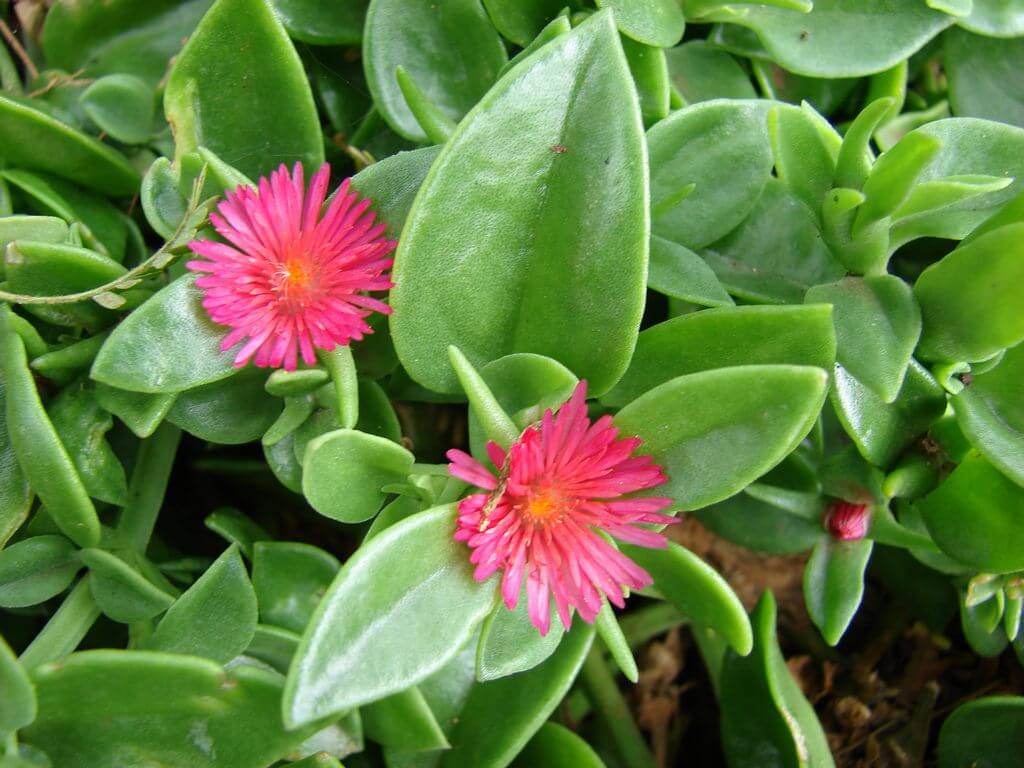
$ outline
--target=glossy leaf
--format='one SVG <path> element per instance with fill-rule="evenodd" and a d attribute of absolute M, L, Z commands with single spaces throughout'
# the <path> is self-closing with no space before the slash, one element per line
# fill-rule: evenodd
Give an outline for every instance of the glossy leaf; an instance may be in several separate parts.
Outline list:
<path fill-rule="evenodd" d="M 148 581 L 142 573 L 120 557 L 106 551 L 97 549 L 86 549 L 81 552 L 82 561 L 90 568 L 90 585 L 93 597 L 102 612 L 115 621 L 125 623 L 137 622 L 152 618 L 173 605 L 174 597 Z"/>
<path fill-rule="evenodd" d="M 645 123 L 649 124 L 667 117 L 670 107 L 670 94 L 669 75 L 664 52 L 660 48 L 637 42 L 624 36 L 621 41 L 634 81 L 640 101 L 641 111 Z"/>
<path fill-rule="evenodd" d="M 652 230 L 654 234 L 697 250 L 719 239 L 737 226 L 753 209 L 771 174 L 772 159 L 766 124 L 768 102 L 722 100 L 694 105 L 678 111 L 652 128 L 648 134 L 651 174 Z M 694 190 L 679 202 L 674 202 L 689 184 L 695 184 Z"/>
<path fill-rule="evenodd" d="M 508 764 L 542 725 L 569 689 L 593 641 L 594 629 L 580 621 L 566 636 L 556 652 L 544 663 L 522 674 L 476 685 L 471 690 L 456 724 L 448 736 L 453 748 L 443 754 L 441 768 L 497 768 Z"/>
<path fill-rule="evenodd" d="M 719 536 L 749 549 L 775 554 L 787 554 L 807 551 L 816 543 L 821 534 L 820 524 L 814 523 L 755 498 L 744 492 L 722 502 L 704 508 L 694 513 L 701 524 Z"/>
<path fill-rule="evenodd" d="M 598 8 L 609 8 L 613 10 L 618 27 L 624 34 L 641 43 L 661 48 L 669 48 L 678 43 L 684 31 L 685 19 L 679 3 L 674 0 L 597 0 Z"/>
<path fill-rule="evenodd" d="M 401 692 L 361 707 L 360 712 L 366 735 L 384 747 L 401 751 L 416 752 L 448 748 L 448 743 L 427 702 L 415 686 Z"/>
<path fill-rule="evenodd" d="M 647 451 L 663 466 L 669 479 L 657 493 L 674 498 L 677 509 L 698 509 L 731 496 L 782 460 L 808 433 L 818 415 L 826 393 L 828 377 L 823 370 L 801 366 L 767 365 L 728 368 L 681 376 L 659 386 L 631 402 L 616 415 L 616 423 L 623 434 L 640 436 Z"/>
<path fill-rule="evenodd" d="M 442 507 L 405 519 L 374 538 L 346 562 L 313 616 L 289 674 L 284 703 L 285 722 L 297 725 L 393 694 L 428 677 L 453 657 L 494 604 L 494 585 L 475 583 L 464 547 L 452 540 L 454 508 Z"/>
<path fill-rule="evenodd" d="M 552 19 L 565 7 L 561 0 L 483 0 L 484 6 L 493 24 L 504 37 L 521 47 L 527 47 L 545 26 Z"/>
<path fill-rule="evenodd" d="M 552 618 L 549 632 L 542 636 L 530 620 L 526 592 L 523 586 L 516 609 L 509 610 L 503 602 L 499 603 L 483 623 L 476 652 L 476 679 L 482 683 L 517 674 L 536 667 L 550 657 L 561 643 L 565 630 L 558 618 Z M 554 605 L 550 608 L 554 615 Z"/>
<path fill-rule="evenodd" d="M 220 444 L 240 444 L 258 440 L 280 414 L 281 402 L 265 392 L 266 374 L 250 367 L 238 375 L 179 393 L 167 414 L 167 420 L 196 437 Z"/>
<path fill-rule="evenodd" d="M 418 149 L 399 153 L 375 163 L 352 177 L 351 186 L 358 193 L 373 200 L 373 209 L 381 222 L 386 223 L 388 236 L 398 240 L 417 193 L 440 152 L 440 147 L 425 147 Z M 354 354 L 359 360 L 359 349 L 368 342 L 355 346 Z M 360 373 L 368 374 L 360 364 Z"/>
<path fill-rule="evenodd" d="M 1019 36 L 1024 33 L 1024 8 L 1018 0 L 973 0 L 969 14 L 964 18 L 958 19 L 958 24 L 963 27 L 979 34 L 1000 37 Z"/>
<path fill-rule="evenodd" d="M 323 515 L 342 522 L 361 522 L 375 516 L 383 503 L 387 493 L 381 490 L 384 486 L 406 480 L 413 464 L 413 456 L 404 448 L 387 439 L 355 430 L 340 429 L 329 432 L 312 440 L 306 449 L 303 464 L 302 490 L 312 507 Z"/>
<path fill-rule="evenodd" d="M 588 381 L 595 394 L 607 389 L 623 371 L 636 336 L 642 307 L 647 244 L 642 135 L 628 70 L 609 15 L 598 14 L 567 35 L 563 35 L 511 70 L 470 113 L 440 154 L 418 195 L 399 247 L 394 273 L 391 327 L 399 357 L 415 380 L 436 391 L 457 392 L 456 378 L 447 361 L 447 347 L 455 344 L 476 367 L 513 352 L 532 352 L 551 356 Z M 485 229 L 466 226 L 466 220 L 487 220 Z M 543 189 L 545 205 L 536 206 Z"/>
<path fill-rule="evenodd" d="M 334 3 L 324 3 L 317 0 L 273 0 L 273 5 L 285 28 L 293 39 L 317 45 L 354 44 L 360 43 L 368 0 L 346 0 Z"/>
<path fill-rule="evenodd" d="M 622 544 L 623 551 L 653 576 L 656 589 L 689 619 L 712 628 L 726 640 L 741 656 L 749 653 L 753 643 L 750 622 L 739 599 L 725 580 L 699 557 L 680 545 L 670 542 L 666 549 L 648 549 L 626 544 Z"/>
<path fill-rule="evenodd" d="M 312 171 L 323 162 L 323 141 L 312 95 L 303 67 L 285 31 L 265 0 L 218 0 L 203 19 L 175 61 L 165 88 L 164 108 L 175 133 L 177 159 L 202 145 L 251 178 L 266 175 L 280 164 L 301 161 Z"/>
<path fill-rule="evenodd" d="M 42 535 L 24 539 L 0 551 L 0 607 L 15 608 L 36 605 L 66 590 L 82 566 L 73 544 L 63 537 L 56 535 Z"/>
<path fill-rule="evenodd" d="M 0 636 L 0 688 L 5 692 L 0 702 L 0 736 L 5 737 L 31 723 L 35 718 L 37 709 L 35 692 L 25 670 L 19 663 L 17 658 L 4 639 Z"/>
<path fill-rule="evenodd" d="M 961 705 L 945 720 L 939 733 L 938 748 L 938 768 L 997 768 L 1015 763 L 1024 748 L 1024 698 L 1009 696 L 993 696 L 966 702 Z"/>
<path fill-rule="evenodd" d="M 544 724 L 527 744 L 512 763 L 512 768 L 533 768 L 537 766 L 548 768 L 604 768 L 604 764 L 591 747 L 579 736 L 565 727 L 552 721 Z"/>
<path fill-rule="evenodd" d="M 981 456 L 968 456 L 936 489 L 918 504 L 931 536 L 944 552 L 960 562 L 987 573 L 1005 573 L 1024 569 L 1024 527 L 1020 524 L 1024 516 L 1024 490 L 999 472 Z"/>
<path fill-rule="evenodd" d="M 969 385 L 951 399 L 958 423 L 969 440 L 992 464 L 1020 485 L 1024 486 L 1024 401 L 1021 397 L 1021 383 L 1024 379 L 1024 346 L 1019 345 L 1008 351 L 996 368 L 974 376 Z"/>
<path fill-rule="evenodd" d="M 665 295 L 703 306 L 715 307 L 731 305 L 735 303 L 722 286 L 714 272 L 700 256 L 684 246 L 652 235 L 650 247 L 650 258 L 648 274 L 648 287 Z"/>
<path fill-rule="evenodd" d="M 968 33 L 963 30 L 953 29 L 944 37 L 945 67 L 950 83 L 950 97 L 954 113 L 959 116 L 983 118 L 1024 127 L 1024 90 L 1010 73 L 1016 71 L 1024 58 L 1024 43 L 1019 39 L 1001 40 Z"/>
<path fill-rule="evenodd" d="M 832 768 L 834 764 L 825 735 L 813 709 L 790 674 L 780 650 L 776 636 L 776 604 L 771 592 L 766 592 L 750 616 L 754 631 L 754 650 L 748 657 L 740 657 L 731 651 L 727 652 L 721 672 L 719 701 L 722 714 L 722 743 L 729 765 L 737 767 L 745 765 L 750 755 L 757 755 L 761 766 L 783 768 L 795 766 L 810 768 Z"/>
<path fill-rule="evenodd" d="M 25 102 L 0 94 L 0 159 L 23 169 L 47 172 L 102 193 L 115 196 L 129 196 L 137 189 L 140 179 L 139 174 L 121 154 L 92 138 L 76 130 Z"/>
<path fill-rule="evenodd" d="M 672 86 L 686 105 L 719 98 L 742 99 L 755 99 L 757 95 L 748 75 L 730 54 L 701 40 L 693 40 L 665 51 Z"/>
<path fill-rule="evenodd" d="M 806 104 L 800 110 L 784 109 L 776 106 L 768 113 L 768 127 L 777 175 L 790 190 L 815 213 L 819 211 L 826 193 L 831 188 L 840 144 L 839 137 L 826 121 Z"/>
<path fill-rule="evenodd" d="M 168 413 L 177 397 L 177 393 L 157 393 L 149 394 L 118 389 L 96 381 L 95 390 L 96 400 L 103 408 L 119 418 L 138 437 L 148 437 L 155 431 Z"/>
<path fill-rule="evenodd" d="M 200 292 L 194 285 L 195 277 L 187 274 L 165 287 L 117 326 L 97 356 L 91 371 L 92 378 L 115 387 L 148 393 L 172 393 L 219 381 L 237 373 L 231 353 L 219 351 L 226 330 L 210 321 L 202 305 Z"/>
<path fill-rule="evenodd" d="M 830 645 L 836 645 L 848 627 L 861 603 L 864 591 L 864 575 L 872 550 L 873 542 L 869 538 L 858 541 L 838 541 L 823 535 L 812 552 L 804 574 L 804 594 L 809 614 Z"/>
<path fill-rule="evenodd" d="M 6 423 L 14 453 L 27 480 L 47 509 L 50 516 L 64 534 L 80 546 L 92 546 L 99 542 L 100 526 L 96 511 L 81 480 L 43 407 L 27 363 L 23 342 L 10 328 L 5 311 L 0 316 L 0 365 L 6 386 Z"/>
<path fill-rule="evenodd" d="M 253 581 L 262 622 L 301 633 L 305 629 L 310 618 L 340 568 L 340 564 L 335 557 L 317 547 L 296 542 L 263 541 L 255 543 L 253 549 Z"/>
<path fill-rule="evenodd" d="M 208 658 L 219 663 L 226 663 L 246 650 L 252 640 L 256 628 L 257 618 L 256 596 L 236 546 L 227 549 L 185 593 L 178 598 L 161 619 L 147 645 L 151 649 L 166 652 Z"/>
<path fill-rule="evenodd" d="M 832 327 L 832 312 L 826 304 L 813 306 L 724 308 L 687 314 L 653 326 L 640 333 L 630 367 L 616 386 L 601 399 L 608 405 L 623 405 L 677 376 L 715 369 L 746 365 L 781 364 L 815 366 L 829 371 L 835 358 L 835 333 Z"/>
<path fill-rule="evenodd" d="M 132 75 L 118 74 L 100 78 L 90 85 L 82 95 L 81 100 L 85 112 L 100 128 L 119 141 L 129 144 L 143 144 L 153 133 L 156 96 L 152 88 L 144 81 Z"/>
<path fill-rule="evenodd" d="M 33 499 L 33 494 L 24 473 L 19 464 L 13 443 L 10 438 L 7 422 L 7 387 L 2 365 L 0 365 L 0 551 L 5 546 L 8 540 L 17 530 L 27 518 Z"/>
<path fill-rule="evenodd" d="M 919 352 L 926 360 L 973 361 L 984 360 L 1024 339 L 1024 317 L 1020 312 L 1014 287 L 1024 279 L 1024 223 L 1006 226 L 987 233 L 958 248 L 922 273 L 915 285 L 914 292 L 921 308 L 924 323 Z"/>
<path fill-rule="evenodd" d="M 139 757 L 169 768 L 213 768 L 222 764 L 222 755 L 230 755 L 232 768 L 261 768 L 278 760 L 310 735 L 314 728 L 286 731 L 280 719 L 280 677 L 276 673 L 241 664 L 228 672 L 209 660 L 154 652 L 99 650 L 75 654 L 55 664 L 42 665 L 31 673 L 39 701 L 39 714 L 34 724 L 24 731 L 24 741 L 45 751 L 56 764 L 70 768 L 117 768 Z"/>
<path fill-rule="evenodd" d="M 363 58 L 367 82 L 377 107 L 393 130 L 411 141 L 424 142 L 426 135 L 409 109 L 395 76 L 395 67 L 402 66 L 423 91 L 425 97 L 453 121 L 459 121 L 490 87 L 507 58 L 504 46 L 486 14 L 479 0 L 448 0 L 434 4 L 410 4 L 397 0 L 372 0 L 367 14 Z"/>
<path fill-rule="evenodd" d="M 832 305 L 836 334 L 836 360 L 853 376 L 888 403 L 894 402 L 902 387 L 907 368 L 921 331 L 921 314 L 909 286 L 899 278 L 889 275 L 877 275 L 864 278 L 845 278 L 835 283 L 812 287 L 805 296 L 805 302 L 818 304 L 827 303 Z"/>

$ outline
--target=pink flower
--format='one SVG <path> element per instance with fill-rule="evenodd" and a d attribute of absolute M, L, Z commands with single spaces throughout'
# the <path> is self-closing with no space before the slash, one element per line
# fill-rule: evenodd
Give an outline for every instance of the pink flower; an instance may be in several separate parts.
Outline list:
<path fill-rule="evenodd" d="M 870 521 L 870 516 L 867 504 L 856 504 L 844 501 L 835 501 L 828 508 L 825 515 L 825 526 L 831 536 L 838 541 L 855 541 L 863 539 L 867 534 Z"/>
<path fill-rule="evenodd" d="M 203 304 L 213 321 L 231 328 L 220 347 L 225 351 L 244 340 L 234 362 L 239 368 L 252 359 L 258 367 L 296 368 L 299 354 L 307 365 L 316 363 L 314 347 L 327 351 L 373 332 L 365 319 L 374 311 L 390 313 L 390 306 L 364 292 L 388 290 L 392 285 L 387 273 L 396 243 L 384 238 L 385 224 L 374 225 L 374 213 L 366 211 L 371 202 L 350 190 L 348 180 L 344 181 L 327 210 L 321 215 L 331 171 L 325 163 L 313 177 L 305 193 L 302 166 L 296 162 L 291 176 L 284 164 L 268 178 L 260 178 L 258 190 L 244 185 L 227 194 L 209 220 L 228 244 L 207 239 L 190 242 L 191 251 L 207 260 L 188 261 L 188 269 L 204 274 L 195 282 L 204 292 Z"/>
<path fill-rule="evenodd" d="M 586 408 L 586 383 L 582 380 L 555 418 L 549 408 L 540 422 L 527 428 L 507 453 L 490 441 L 487 454 L 500 473 L 497 477 L 483 465 L 461 450 L 448 451 L 450 473 L 488 492 L 468 496 L 460 502 L 456 540 L 468 543 L 477 581 L 482 581 L 503 569 L 502 592 L 506 607 L 515 609 L 525 575 L 530 620 L 544 636 L 550 625 L 549 596 L 553 596 L 563 626 L 570 627 L 572 607 L 590 624 L 603 606 L 602 593 L 616 606 L 623 607 L 624 587 L 640 589 L 653 583 L 648 573 L 614 547 L 600 532 L 641 546 L 665 547 L 664 535 L 637 525 L 643 523 L 665 524 L 675 522 L 673 517 L 657 513 L 672 504 L 671 498 L 621 498 L 626 495 L 663 484 L 668 479 L 649 455 L 632 456 L 642 441 L 637 438 L 621 439 L 607 414 L 591 424 Z"/>

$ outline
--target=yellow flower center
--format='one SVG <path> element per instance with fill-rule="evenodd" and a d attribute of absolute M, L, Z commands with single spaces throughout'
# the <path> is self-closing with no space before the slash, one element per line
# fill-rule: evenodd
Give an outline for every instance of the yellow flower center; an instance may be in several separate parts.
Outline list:
<path fill-rule="evenodd" d="M 543 488 L 532 493 L 517 506 L 519 514 L 527 521 L 537 526 L 558 522 L 569 508 L 572 502 L 557 490 L 549 488 Z"/>

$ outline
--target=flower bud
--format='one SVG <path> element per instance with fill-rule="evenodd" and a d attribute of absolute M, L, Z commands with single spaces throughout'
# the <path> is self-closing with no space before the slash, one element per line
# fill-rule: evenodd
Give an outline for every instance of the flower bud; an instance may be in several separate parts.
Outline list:
<path fill-rule="evenodd" d="M 844 501 L 835 501 L 827 509 L 824 522 L 829 534 L 837 541 L 856 541 L 864 538 L 868 530 L 871 515 L 867 504 L 857 504 Z"/>

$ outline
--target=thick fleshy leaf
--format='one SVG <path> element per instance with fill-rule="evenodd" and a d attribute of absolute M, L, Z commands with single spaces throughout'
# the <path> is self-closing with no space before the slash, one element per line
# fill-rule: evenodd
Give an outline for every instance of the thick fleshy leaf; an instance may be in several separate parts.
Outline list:
<path fill-rule="evenodd" d="M 828 375 L 819 368 L 784 365 L 754 365 L 708 371 L 674 378 L 634 400 L 617 414 L 616 423 L 623 434 L 642 437 L 644 452 L 652 454 L 668 475 L 668 483 L 655 489 L 659 495 L 673 497 L 676 508 L 695 510 L 729 497 L 777 464 L 797 446 L 814 424 L 826 395 Z"/>
<path fill-rule="evenodd" d="M 996 368 L 974 376 L 970 382 L 952 401 L 959 425 L 972 444 L 995 466 L 1020 485 L 1024 486 L 1024 400 L 1021 396 L 1021 388 L 1024 381 L 1024 344 L 1008 351 Z"/>
<path fill-rule="evenodd" d="M 969 14 L 957 20 L 958 25 L 978 34 L 999 37 L 1016 37 L 1024 34 L 1024 5 L 1018 0 L 973 0 Z"/>
<path fill-rule="evenodd" d="M 482 683 L 513 675 L 533 668 L 545 661 L 555 652 L 562 640 L 564 628 L 554 615 L 554 605 L 551 606 L 552 618 L 549 632 L 542 636 L 530 620 L 524 585 L 516 608 L 510 611 L 503 603 L 499 603 L 483 623 L 476 653 L 476 679 Z"/>
<path fill-rule="evenodd" d="M 212 768 L 223 765 L 223 756 L 229 755 L 233 768 L 261 768 L 278 760 L 315 731 L 315 727 L 286 732 L 280 718 L 281 677 L 276 673 L 243 664 L 226 673 L 219 664 L 199 658 L 153 652 L 98 650 L 74 654 L 58 663 L 40 666 L 31 673 L 40 705 L 37 720 L 23 732 L 25 742 L 43 750 L 56 765 L 68 768 L 115 768 L 145 760 L 169 768 Z"/>
<path fill-rule="evenodd" d="M 1024 488 L 1010 481 L 981 456 L 968 456 L 938 488 L 918 503 L 929 532 L 936 543 L 944 552 L 960 562 L 986 573 L 1004 573 L 1024 570 Z"/>
<path fill-rule="evenodd" d="M 129 196 L 137 190 L 140 180 L 139 174 L 120 153 L 59 121 L 25 101 L 18 100 L 8 95 L 0 95 L 0 160 L 22 169 L 47 172 L 105 194 L 117 196 Z"/>
<path fill-rule="evenodd" d="M 830 371 L 836 355 L 835 333 L 832 326 L 832 312 L 827 305 L 807 306 L 725 308 L 686 314 L 651 327 L 640 333 L 630 366 L 617 385 L 601 399 L 610 406 L 624 405 L 657 386 L 677 376 L 715 369 L 746 365 L 779 364 L 815 366 Z"/>
<path fill-rule="evenodd" d="M 700 256 L 684 246 L 652 235 L 650 247 L 650 258 L 648 274 L 648 287 L 668 296 L 703 306 L 715 307 L 733 305 L 733 301 L 719 281 L 714 272 Z"/>
<path fill-rule="evenodd" d="M 302 161 L 310 171 L 322 164 L 324 157 L 320 126 L 308 80 L 290 40 L 266 0 L 217 0 L 175 61 L 165 88 L 164 107 L 175 134 L 177 159 L 203 145 L 251 179 L 266 175 L 283 162 Z"/>
<path fill-rule="evenodd" d="M 118 388 L 147 393 L 167 393 L 178 392 L 225 379 L 239 371 L 232 364 L 233 356 L 228 352 L 220 352 L 220 344 L 227 330 L 211 321 L 201 303 L 201 292 L 194 286 L 195 276 L 187 274 L 165 287 L 119 324 L 99 352 L 91 370 L 91 378 Z"/>
<path fill-rule="evenodd" d="M 812 707 L 803 695 L 787 667 L 776 638 L 776 604 L 771 592 L 765 592 L 751 616 L 754 633 L 754 650 L 748 657 L 741 657 L 731 651 L 727 652 L 721 672 L 719 701 L 722 717 L 722 742 L 729 764 L 737 768 L 746 765 L 751 755 L 758 755 L 760 766 L 767 768 L 833 768 L 834 764 L 825 735 Z"/>
<path fill-rule="evenodd" d="M 876 275 L 863 278 L 850 277 L 831 284 L 814 286 L 806 293 L 805 302 L 817 304 L 827 303 L 832 305 L 836 334 L 836 360 L 853 376 L 888 403 L 894 402 L 903 385 L 904 378 L 921 331 L 921 314 L 910 288 L 902 279 L 889 275 Z"/>
<path fill-rule="evenodd" d="M 167 415 L 167 420 L 191 434 L 201 439 L 221 444 L 240 444 L 258 440 L 274 421 L 281 411 L 281 402 L 265 392 L 266 373 L 249 367 L 236 376 L 182 392 L 176 398 Z"/>
<path fill-rule="evenodd" d="M 836 645 L 848 627 L 861 603 L 864 591 L 864 574 L 872 551 L 873 543 L 869 538 L 858 541 L 837 541 L 824 534 L 812 551 L 804 576 L 804 594 L 809 614 L 830 645 Z"/>
<path fill-rule="evenodd" d="M 325 3 L 318 0 L 273 0 L 273 5 L 285 28 L 292 38 L 315 45 L 358 44 L 361 39 L 368 0 L 343 0 L 339 2 Z"/>
<path fill-rule="evenodd" d="M 893 403 L 888 404 L 837 364 L 830 398 L 841 423 L 862 456 L 877 467 L 888 467 L 909 443 L 924 432 L 944 413 L 946 406 L 945 392 L 924 367 L 912 359 L 900 392 Z"/>
<path fill-rule="evenodd" d="M 361 707 L 360 714 L 366 735 L 371 739 L 386 748 L 402 751 L 417 752 L 448 748 L 447 740 L 427 702 L 416 686 Z"/>
<path fill-rule="evenodd" d="M 998 768 L 1012 765 L 1018 761 L 1024 748 L 1024 697 L 1004 696 L 994 696 L 966 702 L 960 706 L 945 720 L 939 733 L 938 750 L 938 768 Z"/>
<path fill-rule="evenodd" d="M 777 174 L 787 188 L 816 213 L 820 211 L 825 194 L 832 187 L 837 157 L 841 143 L 840 137 L 818 113 L 807 104 L 798 110 L 776 107 L 768 113 L 768 127 Z"/>
<path fill-rule="evenodd" d="M 310 441 L 306 449 L 303 463 L 302 490 L 311 506 L 323 515 L 342 522 L 355 523 L 369 519 L 378 512 L 386 497 L 383 487 L 406 480 L 415 458 L 404 448 L 388 439 L 355 430 L 340 429 L 326 433 Z"/>
<path fill-rule="evenodd" d="M 150 394 L 118 389 L 96 381 L 95 398 L 103 408 L 119 418 L 138 437 L 144 438 L 150 436 L 162 422 L 177 397 L 177 393 L 156 393 Z"/>
<path fill-rule="evenodd" d="M 430 676 L 455 655 L 493 605 L 495 594 L 494 586 L 473 581 L 466 547 L 453 541 L 454 507 L 440 507 L 405 519 L 374 538 L 346 562 L 314 614 L 289 674 L 284 703 L 285 721 L 296 726 L 400 691 Z"/>
<path fill-rule="evenodd" d="M 821 534 L 820 524 L 814 523 L 742 492 L 718 504 L 711 505 L 694 513 L 701 524 L 719 536 L 749 549 L 776 554 L 787 554 L 807 551 L 816 543 Z"/>
<path fill-rule="evenodd" d="M 1024 340 L 1024 315 L 1020 311 L 1018 286 L 1024 283 L 1024 223 L 1008 225 L 987 233 L 958 248 L 922 273 L 915 284 L 914 293 L 920 305 L 924 323 L 919 352 L 923 359 L 952 361 L 978 361 L 988 359 L 1002 350 Z"/>
<path fill-rule="evenodd" d="M 695 40 L 665 51 L 672 86 L 687 105 L 720 98 L 741 99 L 755 99 L 757 95 L 748 75 L 730 54 L 701 40 Z"/>
<path fill-rule="evenodd" d="M 680 4 L 674 0 L 597 0 L 598 8 L 612 8 L 618 28 L 626 35 L 640 43 L 661 48 L 669 48 L 678 43 L 684 31 L 685 19 Z"/>
<path fill-rule="evenodd" d="M 174 596 L 153 584 L 138 570 L 123 559 L 105 550 L 85 549 L 79 555 L 90 571 L 89 582 L 93 597 L 101 611 L 115 622 L 128 623 L 143 621 L 162 613 L 174 603 Z"/>
<path fill-rule="evenodd" d="M 496 768 L 507 765 L 542 725 L 569 689 L 593 641 L 594 629 L 579 621 L 571 632 L 567 633 L 557 651 L 544 663 L 525 673 L 473 686 L 449 738 L 453 748 L 443 753 L 441 768 Z"/>
<path fill-rule="evenodd" d="M 398 240 L 417 193 L 440 151 L 440 147 L 426 147 L 418 149 L 399 153 L 375 163 L 352 177 L 350 186 L 361 195 L 373 200 L 373 209 L 379 220 L 387 225 L 388 237 Z M 365 345 L 365 340 L 353 350 L 358 360 L 360 346 Z M 359 368 L 361 374 L 370 375 L 361 364 Z"/>
<path fill-rule="evenodd" d="M 741 602 L 727 582 L 712 568 L 690 551 L 671 541 L 666 549 L 648 549 L 626 544 L 622 545 L 623 552 L 651 574 L 656 589 L 688 618 L 713 629 L 720 635 L 742 656 L 751 651 L 753 641 L 750 622 Z"/>
<path fill-rule="evenodd" d="M 82 566 L 72 542 L 60 535 L 41 535 L 24 539 L 0 551 L 0 607 L 15 608 L 36 605 L 64 591 L 71 583 Z"/>
<path fill-rule="evenodd" d="M 511 764 L 512 768 L 536 768 L 541 765 L 547 768 L 604 768 L 604 764 L 598 756 L 585 740 L 565 727 L 553 722 L 548 722 L 543 725 Z"/>
<path fill-rule="evenodd" d="M 148 648 L 165 652 L 208 658 L 219 663 L 226 663 L 247 649 L 256 630 L 257 616 L 256 597 L 237 546 L 227 549 L 186 592 L 177 599 L 160 621 L 147 644 Z"/>
<path fill-rule="evenodd" d="M 24 473 L 21 469 L 8 431 L 6 410 L 7 390 L 2 364 L 0 366 L 0 551 L 5 546 L 8 540 L 17 530 L 27 518 L 33 499 L 33 494 Z"/>
<path fill-rule="evenodd" d="M 984 118 L 1024 127 L 1024 88 L 1013 74 L 1024 66 L 1024 40 L 1016 39 L 1001 40 L 974 34 L 954 28 L 944 36 L 945 67 L 950 83 L 950 97 L 954 113 L 958 116 Z"/>
<path fill-rule="evenodd" d="M 169 59 L 180 50 L 184 40 L 192 31 L 213 0 L 148 0 L 144 4 L 132 0 L 83 0 L 55 3 L 47 12 L 40 42 L 48 65 L 70 72 L 81 72 L 86 78 L 119 73 L 128 73 L 138 76 L 155 86 L 166 73 Z"/>
<path fill-rule="evenodd" d="M 848 77 L 869 74 L 887 69 L 914 53 L 943 29 L 953 23 L 953 18 L 914 0 L 877 0 L 866 6 L 862 0 L 816 0 L 809 14 L 761 4 L 744 7 L 745 13 L 736 15 L 731 21 L 754 30 L 775 61 L 793 72 L 816 77 Z"/>
<path fill-rule="evenodd" d="M 448 345 L 456 345 L 476 367 L 513 352 L 533 352 L 553 357 L 590 382 L 592 393 L 604 392 L 624 370 L 634 343 L 643 303 L 647 240 L 643 137 L 628 69 L 610 16 L 601 12 L 512 69 L 473 110 L 446 145 L 420 191 L 404 231 L 395 266 L 391 327 L 399 357 L 414 379 L 435 391 L 456 392 L 459 386 L 447 358 Z M 486 222 L 486 226 L 467 226 L 467 222 Z"/>
<path fill-rule="evenodd" d="M 538 34 L 565 6 L 562 0 L 483 0 L 484 6 L 493 24 L 503 36 L 517 45 L 524 48 L 530 44 Z"/>
<path fill-rule="evenodd" d="M 670 109 L 670 87 L 668 70 L 663 49 L 635 41 L 624 36 L 621 41 L 634 81 L 640 102 L 642 117 L 647 125 L 667 117 Z"/>
<path fill-rule="evenodd" d="M 35 718 L 37 709 L 35 692 L 25 670 L 4 639 L 0 635 L 0 689 L 5 693 L 0 702 L 0 736 L 5 737 L 31 723 Z"/>
<path fill-rule="evenodd" d="M 295 542 L 261 541 L 253 545 L 253 579 L 262 622 L 301 633 L 340 568 L 340 564 L 334 556 L 312 545 Z"/>
<path fill-rule="evenodd" d="M 363 58 L 367 82 L 377 107 L 394 130 L 411 141 L 424 142 L 426 135 L 409 108 L 395 77 L 396 67 L 402 66 L 418 85 L 428 100 L 454 121 L 460 120 L 486 92 L 507 60 L 505 48 L 485 12 L 479 0 L 449 0 L 434 4 L 409 4 L 400 0 L 372 0 L 367 14 Z"/>
<path fill-rule="evenodd" d="M 86 113 L 97 126 L 117 140 L 127 144 L 143 144 L 153 135 L 156 95 L 151 86 L 134 75 L 118 74 L 103 77 L 95 81 L 82 95 L 81 102 Z"/>

